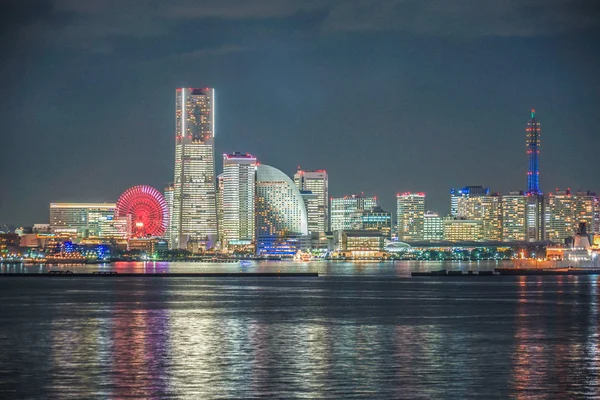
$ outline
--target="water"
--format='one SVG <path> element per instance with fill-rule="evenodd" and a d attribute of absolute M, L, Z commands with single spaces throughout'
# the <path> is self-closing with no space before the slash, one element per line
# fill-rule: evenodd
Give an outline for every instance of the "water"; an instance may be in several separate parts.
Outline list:
<path fill-rule="evenodd" d="M 315 269 L 324 274 L 318 278 L 40 278 L 0 278 L 0 398 L 429 398 L 553 398 L 598 398 L 600 394 L 600 350 L 597 276 L 428 278 L 406 278 L 408 270 L 440 267 L 426 263 L 263 263 L 249 267 L 256 270 L 283 269 Z M 239 265 L 220 266 L 183 263 L 163 266 L 171 271 L 239 269 Z M 117 268 L 147 271 L 149 265 L 133 264 Z M 473 265 L 453 263 L 451 269 L 473 269 Z M 490 269 L 494 263 L 482 263 L 480 269 Z"/>

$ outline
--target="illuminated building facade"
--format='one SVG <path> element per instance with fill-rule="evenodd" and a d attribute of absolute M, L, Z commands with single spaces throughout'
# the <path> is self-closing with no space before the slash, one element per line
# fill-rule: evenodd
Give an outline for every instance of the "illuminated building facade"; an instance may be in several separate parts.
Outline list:
<path fill-rule="evenodd" d="M 173 202 L 174 192 L 174 188 L 173 184 L 168 184 L 164 190 L 164 196 L 167 207 L 168 221 L 167 226 L 167 230 L 165 234 L 165 239 L 171 244 L 172 223 Z"/>
<path fill-rule="evenodd" d="M 172 248 L 186 248 L 188 241 L 202 241 L 207 248 L 213 246 L 217 236 L 217 223 L 214 151 L 215 121 L 215 92 L 213 88 L 179 88 L 176 92 L 176 139 L 173 207 L 171 227 Z"/>
<path fill-rule="evenodd" d="M 444 232 L 443 219 L 438 213 L 430 212 L 426 212 L 424 215 L 424 229 L 423 240 L 428 241 L 440 241 L 444 240 Z"/>
<path fill-rule="evenodd" d="M 448 218 L 443 220 L 444 240 L 456 242 L 463 241 L 479 241 L 483 240 L 483 222 L 480 220 L 471 220 Z"/>
<path fill-rule="evenodd" d="M 115 217 L 116 203 L 50 203 L 50 226 L 53 232 L 59 234 L 64 233 L 83 238 L 93 236 L 98 236 L 100 228 L 99 225 L 101 221 L 111 220 Z"/>
<path fill-rule="evenodd" d="M 450 194 L 451 206 L 451 210 L 450 215 L 453 217 L 461 217 L 458 213 L 458 205 L 459 199 L 464 198 L 476 197 L 483 196 L 487 196 L 489 193 L 489 188 L 485 188 L 482 186 L 467 186 L 461 189 L 451 189 Z"/>
<path fill-rule="evenodd" d="M 562 242 L 568 237 L 573 237 L 575 232 L 574 217 L 574 202 L 570 190 L 563 191 L 557 190 L 553 193 L 547 194 L 546 199 L 545 214 L 546 240 L 557 242 Z"/>
<path fill-rule="evenodd" d="M 216 198 L 217 196 L 217 204 L 218 236 L 218 241 L 222 244 L 226 241 L 224 240 L 223 208 L 223 193 L 224 187 L 223 174 L 217 175 L 217 185 L 216 189 L 217 193 Z"/>
<path fill-rule="evenodd" d="M 336 251 L 347 257 L 358 259 L 363 258 L 370 258 L 379 257 L 384 249 L 385 241 L 385 237 L 382 232 L 374 230 L 340 230 L 335 232 L 335 242 L 334 246 Z"/>
<path fill-rule="evenodd" d="M 358 212 L 358 217 L 353 225 L 353 229 L 358 230 L 373 230 L 381 232 L 385 238 L 390 239 L 392 234 L 392 213 L 385 210 L 378 206 Z"/>
<path fill-rule="evenodd" d="M 475 196 L 464 196 L 457 198 L 457 216 L 462 219 L 482 221 L 483 227 L 483 239 L 489 241 L 501 241 L 503 236 L 502 227 L 502 199 L 500 195 L 496 194 L 491 195 L 487 194 Z"/>
<path fill-rule="evenodd" d="M 504 241 L 525 241 L 527 236 L 527 227 L 526 212 L 528 200 L 526 195 L 523 192 L 513 191 L 506 195 L 502 196 L 502 205 L 503 219 L 502 228 Z"/>
<path fill-rule="evenodd" d="M 582 222 L 586 223 L 588 233 L 595 234 L 600 232 L 600 227 L 598 226 L 600 214 L 598 194 L 588 191 L 577 191 L 573 197 L 574 223 L 577 224 Z"/>
<path fill-rule="evenodd" d="M 398 239 L 402 241 L 420 241 L 424 240 L 424 225 L 425 203 L 425 193 L 413 193 L 408 192 L 397 195 L 397 210 L 398 232 Z"/>
<path fill-rule="evenodd" d="M 308 224 L 307 213 L 301 193 L 291 179 L 281 171 L 268 165 L 258 165 L 256 169 L 255 209 L 256 221 L 256 250 L 258 255 L 270 255 L 286 257 L 291 257 L 299 250 L 310 246 L 310 240 L 308 236 Z"/>
<path fill-rule="evenodd" d="M 310 233 L 318 233 L 327 231 L 329 227 L 329 203 L 328 180 L 328 173 L 324 170 L 298 170 L 294 177 L 294 182 L 297 188 L 301 191 L 311 191 L 316 197 L 316 208 L 312 207 L 308 211 L 308 229 Z"/>
<path fill-rule="evenodd" d="M 249 245 L 254 241 L 255 233 L 255 180 L 257 165 L 256 158 L 249 154 L 237 153 L 223 155 L 222 194 L 223 226 L 223 237 L 227 247 L 242 245 Z"/>
<path fill-rule="evenodd" d="M 572 194 L 570 190 L 557 190 L 553 193 L 549 193 L 546 197 L 545 210 L 545 230 L 546 240 L 557 242 L 562 242 L 569 237 L 574 237 L 578 229 L 580 223 L 586 223 L 586 232 L 593 233 L 597 233 L 597 228 L 595 218 L 598 211 L 598 198 L 595 193 L 587 191 L 582 191 Z"/>
<path fill-rule="evenodd" d="M 377 206 L 377 197 L 367 197 L 363 194 L 336 198 L 331 198 L 330 204 L 331 222 L 331 231 L 346 230 L 351 230 L 356 222 L 359 218 L 362 211 L 370 209 Z"/>

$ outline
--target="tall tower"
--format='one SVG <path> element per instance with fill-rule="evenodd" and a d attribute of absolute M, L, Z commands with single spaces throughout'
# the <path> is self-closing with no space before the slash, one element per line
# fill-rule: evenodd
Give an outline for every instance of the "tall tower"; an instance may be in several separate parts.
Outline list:
<path fill-rule="evenodd" d="M 215 178 L 214 145 L 215 124 L 214 115 L 215 106 L 214 102 L 215 92 L 213 88 L 177 88 L 176 93 L 176 140 L 174 186 L 173 191 L 172 232 L 172 248 L 186 248 L 188 241 L 202 241 L 206 247 L 212 247 L 217 236 L 217 220 Z"/>
<path fill-rule="evenodd" d="M 424 235 L 425 193 L 420 192 L 416 193 L 406 192 L 401 194 L 397 194 L 397 212 L 398 234 L 399 240 L 406 241 L 423 241 Z"/>
<path fill-rule="evenodd" d="M 528 121 L 526 131 L 526 140 L 527 152 L 529 159 L 529 167 L 527 175 L 528 179 L 527 195 L 540 195 L 542 193 L 539 187 L 539 165 L 540 143 L 540 123 L 535 117 L 535 110 L 531 110 L 531 119 Z"/>

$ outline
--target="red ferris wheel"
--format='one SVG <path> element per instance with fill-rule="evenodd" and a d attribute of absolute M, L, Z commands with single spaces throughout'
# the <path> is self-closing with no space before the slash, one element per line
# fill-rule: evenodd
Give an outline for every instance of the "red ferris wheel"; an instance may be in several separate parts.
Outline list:
<path fill-rule="evenodd" d="M 168 210 L 166 202 L 163 196 L 159 191 L 152 187 L 144 185 L 137 185 L 124 192 L 119 198 L 116 204 L 116 217 L 126 217 L 130 216 L 131 220 L 131 237 L 162 236 L 166 233 L 168 218 Z"/>

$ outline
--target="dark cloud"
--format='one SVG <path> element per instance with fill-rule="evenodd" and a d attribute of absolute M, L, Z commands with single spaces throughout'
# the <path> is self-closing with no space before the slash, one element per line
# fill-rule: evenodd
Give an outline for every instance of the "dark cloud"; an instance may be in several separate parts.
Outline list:
<path fill-rule="evenodd" d="M 3 2 L 0 116 L 0 222 L 29 223 L 46 221 L 49 201 L 112 201 L 128 186 L 144 183 L 159 187 L 173 178 L 174 88 L 182 86 L 215 86 L 217 90 L 217 154 L 234 150 L 254 152 L 261 161 L 291 174 L 298 165 L 329 170 L 332 196 L 362 191 L 379 196 L 384 206 L 394 210 L 394 193 L 409 190 L 429 192 L 429 207 L 445 213 L 449 187 L 480 183 L 498 191 L 522 188 L 525 180 L 524 127 L 530 108 L 537 107 L 543 130 L 542 187 L 600 188 L 591 164 L 597 157 L 600 98 L 598 3 L 584 0 L 463 0 L 459 1 L 373 0 L 247 0 L 227 1 L 89 0 L 21 1 Z"/>

